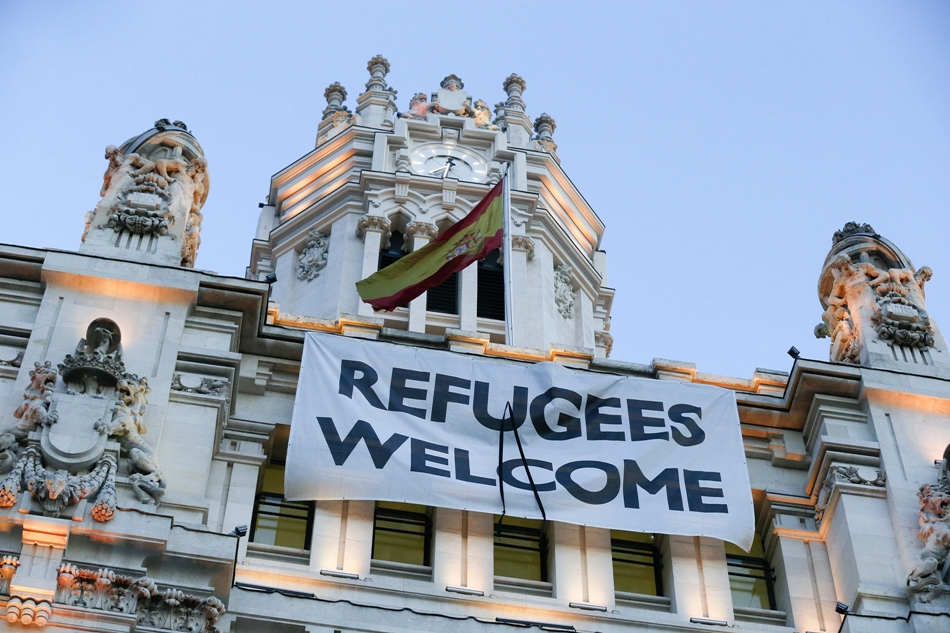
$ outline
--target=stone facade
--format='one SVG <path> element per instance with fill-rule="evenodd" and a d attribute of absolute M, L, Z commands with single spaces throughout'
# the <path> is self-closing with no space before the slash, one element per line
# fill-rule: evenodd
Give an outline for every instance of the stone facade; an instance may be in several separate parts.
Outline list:
<path fill-rule="evenodd" d="M 533 123 L 526 113 L 524 79 L 512 74 L 502 84 L 506 97 L 491 111 L 452 74 L 432 93 L 417 92 L 397 114 L 396 93 L 386 82 L 390 63 L 377 55 L 368 64 L 369 80 L 351 112 L 343 85 L 330 85 L 314 150 L 273 176 L 244 281 L 194 270 L 202 212 L 209 185 L 204 152 L 183 123 L 164 121 L 106 154 L 109 167 L 78 253 L 0 246 L 0 604 L 11 630 L 35 626 L 57 631 L 325 632 L 486 631 L 538 623 L 556 631 L 698 631 L 725 626 L 758 631 L 946 631 L 950 626 L 947 563 L 950 546 L 950 401 L 948 349 L 924 298 L 930 268 L 916 269 L 899 249 L 866 225 L 851 223 L 837 233 L 819 278 L 818 335 L 830 338 L 829 362 L 797 359 L 790 373 L 758 369 L 750 380 L 704 374 L 688 363 L 659 359 L 643 365 L 609 358 L 612 290 L 600 242 L 605 228 L 564 173 L 555 152 L 553 118 L 543 113 Z M 758 546 L 745 558 L 715 538 L 657 535 L 651 538 L 653 593 L 625 591 L 617 571 L 618 545 L 608 530 L 557 523 L 543 525 L 545 578 L 521 581 L 498 574 L 492 516 L 436 507 L 426 510 L 426 565 L 387 560 L 374 550 L 377 508 L 373 501 L 337 500 L 290 506 L 274 489 L 298 383 L 303 338 L 307 330 L 531 362 L 550 361 L 609 374 L 714 385 L 735 391 L 756 507 Z M 455 308 L 430 309 L 425 295 L 395 311 L 376 314 L 357 297 L 353 283 L 376 271 L 382 255 L 414 251 L 464 216 L 508 169 L 511 178 L 514 233 L 511 260 L 497 263 L 513 276 L 513 341 L 506 341 L 504 323 L 481 312 L 478 289 L 492 271 L 475 265 L 458 274 Z M 260 536 L 269 515 L 300 521 L 300 547 L 266 543 Z M 754 606 L 745 600 L 743 569 L 769 590 Z"/>

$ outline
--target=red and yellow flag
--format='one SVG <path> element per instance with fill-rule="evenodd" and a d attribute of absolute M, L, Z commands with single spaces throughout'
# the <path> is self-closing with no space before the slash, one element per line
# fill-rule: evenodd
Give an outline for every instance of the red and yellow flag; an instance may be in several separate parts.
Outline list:
<path fill-rule="evenodd" d="M 405 305 L 429 289 L 439 285 L 452 274 L 485 257 L 503 244 L 503 183 L 501 180 L 473 209 L 467 216 L 447 230 L 438 238 L 356 284 L 357 290 L 362 300 L 377 310 L 391 310 Z"/>

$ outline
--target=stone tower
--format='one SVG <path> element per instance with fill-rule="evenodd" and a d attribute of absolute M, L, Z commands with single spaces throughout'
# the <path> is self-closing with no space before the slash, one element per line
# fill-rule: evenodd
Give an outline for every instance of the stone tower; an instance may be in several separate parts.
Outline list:
<path fill-rule="evenodd" d="M 930 267 L 915 269 L 909 258 L 891 242 L 876 233 L 870 225 L 850 222 L 834 234 L 832 248 L 825 260 L 819 282 L 819 297 L 825 310 L 821 323 L 815 329 L 816 336 L 831 338 L 830 360 L 855 364 L 878 369 L 893 369 L 926 375 L 943 376 L 950 374 L 950 360 L 945 340 L 926 310 L 925 283 L 933 276 Z"/>
<path fill-rule="evenodd" d="M 117 147 L 112 145 L 106 147 L 105 158 L 109 161 L 100 193 L 102 199 L 94 210 L 87 213 L 81 252 L 143 263 L 193 267 L 200 241 L 201 209 L 208 195 L 209 183 L 206 161 L 200 144 L 181 121 L 161 119 L 152 128 Z"/>
<path fill-rule="evenodd" d="M 348 92 L 337 82 L 326 88 L 327 105 L 318 126 L 316 148 L 273 177 L 269 196 L 262 210 L 247 277 L 273 280 L 271 297 L 286 318 L 302 317 L 334 320 L 345 314 L 380 318 L 388 328 L 443 335 L 448 329 L 472 333 L 496 343 L 506 343 L 500 280 L 504 266 L 512 266 L 514 345 L 548 351 L 551 346 L 596 349 L 598 356 L 607 356 L 612 340 L 608 331 L 613 290 L 608 287 L 605 254 L 599 249 L 605 226 L 562 170 L 553 139 L 555 119 L 544 113 L 532 124 L 521 96 L 527 84 L 516 74 L 501 82 L 506 98 L 492 108 L 466 91 L 462 79 L 452 74 L 444 78 L 436 91 L 414 93 L 405 112 L 395 113 L 395 91 L 385 82 L 390 63 L 378 55 L 368 62 L 370 77 L 352 112 L 344 103 Z M 463 218 L 508 170 L 512 180 L 513 262 L 494 256 L 461 272 L 449 284 L 416 299 L 407 307 L 377 314 L 358 297 L 354 284 L 405 253 L 421 247 Z"/>

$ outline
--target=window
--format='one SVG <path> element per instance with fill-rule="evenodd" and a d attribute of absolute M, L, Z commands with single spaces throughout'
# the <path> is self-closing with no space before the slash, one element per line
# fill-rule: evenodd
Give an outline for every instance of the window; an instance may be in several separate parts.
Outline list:
<path fill-rule="evenodd" d="M 764 553 L 760 537 L 756 534 L 751 550 L 747 553 L 731 543 L 725 543 L 726 555 L 731 592 L 734 606 L 738 608 L 750 608 L 770 610 L 777 610 L 774 589 L 774 572 L 764 557 Z"/>
<path fill-rule="evenodd" d="M 420 505 L 386 502 L 378 502 L 375 509 L 373 541 L 371 559 L 420 566 L 431 566 L 430 557 L 432 537 L 432 523 L 428 507 Z"/>
<path fill-rule="evenodd" d="M 505 516 L 504 522 L 499 523 L 497 515 L 494 527 L 494 572 L 496 576 L 533 581 L 548 582 L 548 544 L 546 535 L 542 530 L 542 521 Z"/>
<path fill-rule="evenodd" d="M 253 543 L 306 550 L 310 548 L 314 506 L 312 502 L 292 502 L 284 499 L 284 474 L 289 426 L 279 425 L 275 431 L 270 461 L 265 467 L 256 498 L 249 541 Z"/>
<path fill-rule="evenodd" d="M 477 317 L 486 319 L 505 320 L 505 308 L 504 277 L 503 268 L 498 262 L 501 250 L 495 250 L 484 259 L 478 262 L 477 291 Z"/>
<path fill-rule="evenodd" d="M 426 306 L 427 311 L 458 315 L 458 274 L 454 273 L 441 284 L 427 291 Z M 379 270 L 396 262 L 407 254 L 403 249 L 406 240 L 401 232 L 395 231 L 391 235 L 388 249 L 380 251 L 378 263 Z"/>
<path fill-rule="evenodd" d="M 663 596 L 662 573 L 662 560 L 653 534 L 637 533 L 611 530 L 611 547 L 615 592 L 659 596 Z"/>

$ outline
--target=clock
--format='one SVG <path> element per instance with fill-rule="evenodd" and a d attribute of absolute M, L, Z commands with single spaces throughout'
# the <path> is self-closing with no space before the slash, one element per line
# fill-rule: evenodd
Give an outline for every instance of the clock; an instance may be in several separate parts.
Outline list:
<path fill-rule="evenodd" d="M 418 174 L 440 178 L 448 177 L 470 182 L 487 182 L 489 164 L 484 158 L 469 150 L 458 146 L 441 143 L 429 143 L 418 146 L 411 151 L 410 158 L 412 171 Z"/>

